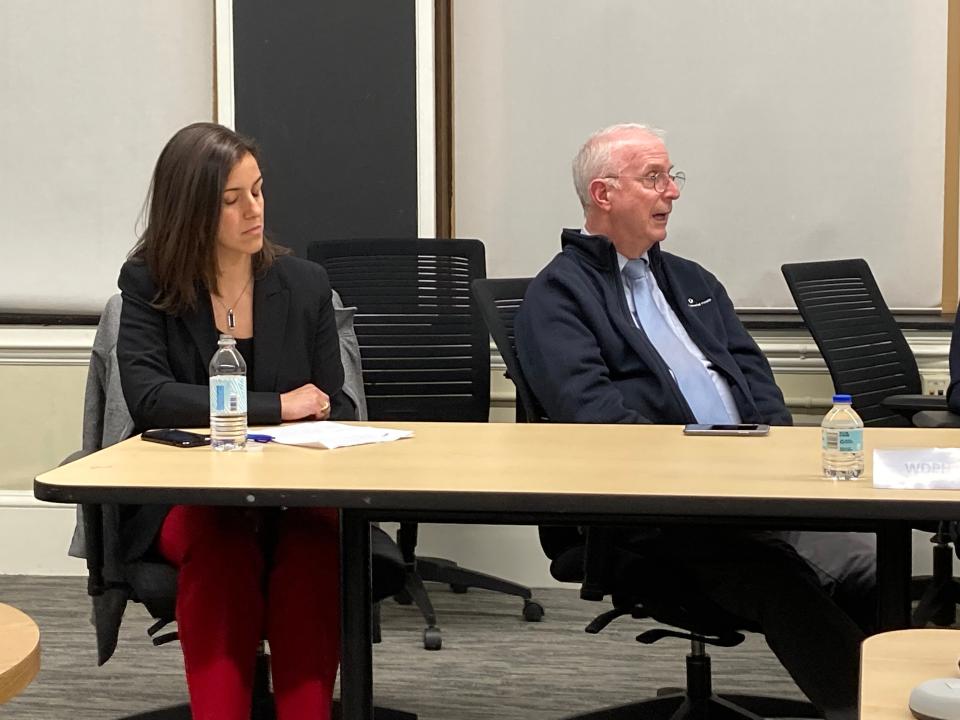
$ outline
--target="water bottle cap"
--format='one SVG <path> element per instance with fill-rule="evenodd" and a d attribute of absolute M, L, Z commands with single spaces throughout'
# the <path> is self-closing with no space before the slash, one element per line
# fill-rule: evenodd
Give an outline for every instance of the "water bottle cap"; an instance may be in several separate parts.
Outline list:
<path fill-rule="evenodd" d="M 218 345 L 235 344 L 235 340 L 233 336 L 225 333 L 220 335 L 218 342 Z"/>
<path fill-rule="evenodd" d="M 833 397 L 833 403 L 845 403 L 852 404 L 852 399 L 851 395 L 847 394 L 835 394 Z"/>

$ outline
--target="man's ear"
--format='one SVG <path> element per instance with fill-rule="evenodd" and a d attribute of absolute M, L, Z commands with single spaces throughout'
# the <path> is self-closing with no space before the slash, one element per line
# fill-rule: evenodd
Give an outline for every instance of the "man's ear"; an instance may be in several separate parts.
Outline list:
<path fill-rule="evenodd" d="M 608 209 L 610 205 L 609 190 L 609 184 L 605 179 L 599 178 L 595 178 L 590 183 L 588 187 L 588 191 L 592 204 L 601 209 Z"/>

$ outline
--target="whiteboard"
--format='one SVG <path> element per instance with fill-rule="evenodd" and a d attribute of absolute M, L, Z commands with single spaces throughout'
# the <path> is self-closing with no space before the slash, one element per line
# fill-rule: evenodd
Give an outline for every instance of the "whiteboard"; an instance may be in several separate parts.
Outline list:
<path fill-rule="evenodd" d="M 783 262 L 851 257 L 867 259 L 890 306 L 902 308 L 932 308 L 940 306 L 942 252 L 947 0 L 688 0 L 674 3 L 628 0 L 456 0 L 453 13 L 455 218 L 457 235 L 484 239 L 490 277 L 534 275 L 559 249 L 560 227 L 580 227 L 583 216 L 571 182 L 570 161 L 590 132 L 617 122 L 642 122 L 663 128 L 673 163 L 688 174 L 687 186 L 674 208 L 664 249 L 698 260 L 721 279 L 739 308 L 794 307 L 779 269 Z"/>
<path fill-rule="evenodd" d="M 120 266 L 136 240 L 136 223 L 145 199 L 153 166 L 164 144 L 177 129 L 191 122 L 213 119 L 213 3 L 195 0 L 2 0 L 0 6 L 0 210 L 3 260 L 0 264 L 0 312 L 99 312 L 114 291 Z"/>

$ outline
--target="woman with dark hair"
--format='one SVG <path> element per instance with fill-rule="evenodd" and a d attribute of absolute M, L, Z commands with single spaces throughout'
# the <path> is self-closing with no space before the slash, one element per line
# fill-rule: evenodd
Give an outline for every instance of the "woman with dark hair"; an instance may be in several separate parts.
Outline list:
<path fill-rule="evenodd" d="M 162 151 L 155 168 L 145 213 L 147 226 L 118 277 L 123 299 L 117 350 L 123 392 L 137 431 L 160 427 L 199 427 L 209 424 L 208 366 L 220 333 L 233 335 L 248 367 L 248 414 L 251 425 L 308 419 L 353 418 L 356 410 L 341 389 L 343 376 L 329 282 L 322 266 L 292 257 L 264 237 L 263 181 L 253 143 L 222 126 L 199 122 L 177 132 Z M 332 509 L 288 509 L 272 513 L 242 508 L 150 505 L 124 507 L 121 532 L 128 561 L 155 552 L 179 569 L 176 613 L 193 715 L 198 720 L 249 719 L 256 650 L 264 637 L 270 642 L 277 715 L 280 720 L 329 717 L 339 653 L 339 558 L 337 512 Z"/>

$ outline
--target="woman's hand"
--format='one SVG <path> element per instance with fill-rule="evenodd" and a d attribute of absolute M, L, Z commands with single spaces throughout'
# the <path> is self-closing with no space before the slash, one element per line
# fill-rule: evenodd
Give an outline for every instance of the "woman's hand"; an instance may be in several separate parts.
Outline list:
<path fill-rule="evenodd" d="M 280 395 L 281 407 L 281 421 L 292 421 L 309 419 L 324 420 L 328 419 L 330 415 L 330 397 L 310 382 L 296 389 Z"/>

